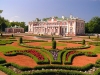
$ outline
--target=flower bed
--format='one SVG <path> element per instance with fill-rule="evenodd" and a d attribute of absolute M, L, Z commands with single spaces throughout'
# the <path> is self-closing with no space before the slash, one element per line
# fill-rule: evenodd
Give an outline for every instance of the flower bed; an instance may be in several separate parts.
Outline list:
<path fill-rule="evenodd" d="M 49 61 L 46 56 L 42 54 L 42 52 L 34 50 L 30 49 L 32 50 L 22 50 L 10 51 L 5 53 L 6 56 L 12 56 L 16 55 L 21 54 L 28 56 L 32 58 L 39 64 L 49 64 Z"/>
<path fill-rule="evenodd" d="M 72 61 L 75 56 L 84 55 L 92 57 L 95 57 L 97 55 L 95 53 L 91 52 L 85 52 L 73 51 L 66 51 L 63 56 L 64 64 L 72 64 Z"/>
<path fill-rule="evenodd" d="M 49 55 L 51 62 L 51 64 L 62 64 L 62 58 L 63 54 L 65 51 L 66 50 L 59 51 L 53 50 L 49 51 L 45 49 L 40 50 L 42 51 Z M 51 54 L 51 52 L 52 52 L 52 53 Z M 57 54 L 56 55 L 56 53 L 57 53 Z"/>

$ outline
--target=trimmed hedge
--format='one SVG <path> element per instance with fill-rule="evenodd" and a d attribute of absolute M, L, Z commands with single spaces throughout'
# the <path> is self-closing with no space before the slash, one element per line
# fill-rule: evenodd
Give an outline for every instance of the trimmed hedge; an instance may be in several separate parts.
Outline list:
<path fill-rule="evenodd" d="M 100 42 L 89 42 L 88 44 L 90 45 L 99 46 L 100 46 Z"/>
<path fill-rule="evenodd" d="M 88 64 L 82 67 L 81 67 L 76 66 L 78 67 L 74 66 L 63 65 L 65 66 L 57 65 L 51 65 L 39 66 L 34 67 L 34 70 L 38 70 L 47 69 L 58 69 L 71 70 L 81 71 L 85 71 L 91 69 L 94 65 L 95 64 L 90 64 L 92 63 Z"/>
<path fill-rule="evenodd" d="M 0 65 L 0 70 L 4 72 L 8 75 L 19 75 L 21 74 L 17 74 L 12 70 L 7 68 Z"/>
<path fill-rule="evenodd" d="M 82 49 L 86 49 L 91 47 L 88 45 L 82 45 L 84 46 L 74 47 L 65 47 L 64 50 L 73 50 Z"/>
<path fill-rule="evenodd" d="M 0 64 L 6 63 L 6 60 L 4 58 L 0 57 Z"/>
<path fill-rule="evenodd" d="M 14 41 L 8 40 L 0 40 L 0 45 L 12 44 L 13 42 Z"/>
<path fill-rule="evenodd" d="M 22 66 L 20 66 L 14 63 L 4 63 L 6 64 L 2 64 L 2 66 L 7 66 L 5 67 L 12 66 L 22 71 L 26 71 L 34 69 L 33 68 Z"/>
<path fill-rule="evenodd" d="M 24 43 L 18 45 L 29 48 L 41 49 L 44 49 L 44 47 L 34 46 L 28 45 Z"/>
<path fill-rule="evenodd" d="M 70 71 L 70 70 L 41 70 L 41 71 L 35 71 L 35 72 L 32 72 L 32 74 L 30 74 L 30 73 L 26 72 L 21 75 L 86 75 L 85 73 L 82 72 L 78 72 L 78 71 Z M 89 75 L 87 74 L 87 75 Z"/>
<path fill-rule="evenodd" d="M 43 40 L 23 40 L 23 43 L 35 42 L 47 42 L 49 41 Z"/>

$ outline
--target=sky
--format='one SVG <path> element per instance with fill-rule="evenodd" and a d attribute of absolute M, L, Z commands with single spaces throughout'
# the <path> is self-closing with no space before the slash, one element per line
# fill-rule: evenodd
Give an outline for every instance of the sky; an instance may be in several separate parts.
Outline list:
<path fill-rule="evenodd" d="M 29 21 L 31 21 L 35 20 L 35 18 L 43 19 L 44 18 L 48 17 L 57 16 L 61 18 L 62 16 L 69 17 L 71 13 L 74 17 L 78 17 L 84 20 L 86 21 L 84 22 L 88 22 L 92 17 L 99 16 L 100 18 L 100 0 L 0 0 L 0 10 L 4 10 L 3 11 L 0 15 L 6 19 L 8 19 L 10 21 L 17 21 L 22 22 L 23 20 L 26 24 L 27 25 Z"/>

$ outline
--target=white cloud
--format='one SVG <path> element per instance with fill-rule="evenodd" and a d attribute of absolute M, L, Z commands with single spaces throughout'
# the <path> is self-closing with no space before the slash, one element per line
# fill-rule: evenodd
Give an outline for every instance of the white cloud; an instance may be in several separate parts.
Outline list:
<path fill-rule="evenodd" d="M 9 21 L 11 22 L 16 20 L 21 17 L 17 16 L 14 16 L 12 17 L 11 17 Z"/>
<path fill-rule="evenodd" d="M 13 16 L 16 18 L 21 18 L 18 16 Z"/>

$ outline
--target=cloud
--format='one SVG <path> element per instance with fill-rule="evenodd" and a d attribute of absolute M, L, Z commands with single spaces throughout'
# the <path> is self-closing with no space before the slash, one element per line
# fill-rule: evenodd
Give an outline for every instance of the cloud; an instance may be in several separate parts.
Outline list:
<path fill-rule="evenodd" d="M 13 16 L 16 18 L 21 18 L 18 16 Z"/>
<path fill-rule="evenodd" d="M 14 16 L 12 17 L 11 17 L 9 21 L 11 22 L 16 20 L 21 17 L 17 16 Z"/>

